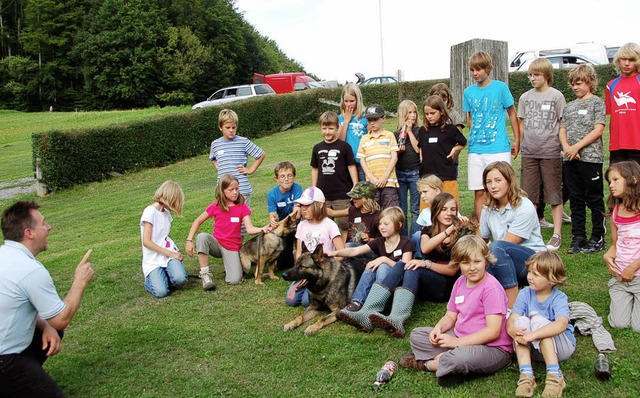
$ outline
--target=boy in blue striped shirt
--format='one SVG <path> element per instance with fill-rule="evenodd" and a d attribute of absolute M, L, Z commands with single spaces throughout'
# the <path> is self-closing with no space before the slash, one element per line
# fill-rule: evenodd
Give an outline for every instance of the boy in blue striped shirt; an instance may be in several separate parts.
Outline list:
<path fill-rule="evenodd" d="M 233 175 L 238 179 L 240 193 L 244 196 L 246 205 L 250 207 L 250 196 L 253 192 L 247 177 L 255 172 L 266 157 L 264 150 L 256 145 L 248 138 L 237 135 L 238 117 L 234 111 L 229 109 L 224 109 L 220 111 L 218 119 L 218 126 L 223 136 L 211 142 L 211 146 L 209 158 L 218 172 L 216 183 L 222 175 L 229 173 Z M 249 168 L 248 166 L 248 157 L 252 156 L 255 160 Z"/>

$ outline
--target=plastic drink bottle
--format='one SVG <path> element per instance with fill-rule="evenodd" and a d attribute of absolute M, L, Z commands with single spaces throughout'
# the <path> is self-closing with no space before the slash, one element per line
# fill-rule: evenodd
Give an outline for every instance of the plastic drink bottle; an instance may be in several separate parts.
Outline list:
<path fill-rule="evenodd" d="M 600 353 L 597 358 L 594 365 L 595 369 L 595 374 L 596 378 L 600 380 L 605 381 L 609 380 L 611 376 L 610 364 L 606 357 L 603 353 Z"/>
<path fill-rule="evenodd" d="M 398 143 L 398 146 L 401 146 L 406 145 L 406 140 L 407 142 L 408 135 L 406 131 L 406 125 L 403 125 L 402 129 L 399 135 Z"/>
<path fill-rule="evenodd" d="M 374 387 L 379 387 L 383 384 L 388 382 L 392 379 L 394 374 L 397 369 L 397 364 L 393 361 L 387 361 L 380 370 L 377 374 L 376 379 L 374 383 Z"/>

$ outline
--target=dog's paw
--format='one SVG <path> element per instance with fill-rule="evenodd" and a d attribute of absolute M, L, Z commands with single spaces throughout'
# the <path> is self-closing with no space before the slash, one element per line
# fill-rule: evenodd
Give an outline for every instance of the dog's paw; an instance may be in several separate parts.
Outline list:
<path fill-rule="evenodd" d="M 316 332 L 320 330 L 321 328 L 322 327 L 315 324 L 313 325 L 311 325 L 305 329 L 304 334 L 306 336 L 307 336 Z"/>
<path fill-rule="evenodd" d="M 255 284 L 258 285 L 264 285 L 264 283 L 259 279 L 255 279 Z"/>
<path fill-rule="evenodd" d="M 272 280 L 276 281 L 280 279 L 278 276 L 274 275 L 273 276 L 269 276 L 270 280 Z"/>
<path fill-rule="evenodd" d="M 293 322 L 291 322 L 284 325 L 284 331 L 289 331 L 294 329 L 298 326 Z"/>

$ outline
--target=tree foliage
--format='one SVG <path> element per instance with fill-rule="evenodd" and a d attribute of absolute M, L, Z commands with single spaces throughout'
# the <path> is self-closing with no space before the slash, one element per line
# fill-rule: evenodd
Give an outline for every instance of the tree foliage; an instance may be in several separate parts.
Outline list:
<path fill-rule="evenodd" d="M 258 33 L 235 8 L 232 0 L 0 0 L 0 108 L 43 110 L 52 106 L 56 109 L 110 109 L 185 104 L 204 98 L 220 87 L 251 82 L 253 72 L 302 71 L 301 65 L 281 52 L 276 43 Z M 9 72 L 8 67 L 15 64 L 21 66 Z"/>

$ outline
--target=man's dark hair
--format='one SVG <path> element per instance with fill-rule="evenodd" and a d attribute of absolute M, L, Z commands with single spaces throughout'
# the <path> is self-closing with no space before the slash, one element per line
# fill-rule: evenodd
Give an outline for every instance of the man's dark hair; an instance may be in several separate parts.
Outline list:
<path fill-rule="evenodd" d="M 23 239 L 25 229 L 31 228 L 35 227 L 35 221 L 31 214 L 31 210 L 37 210 L 40 206 L 39 204 L 33 201 L 19 201 L 4 210 L 2 214 L 1 225 L 2 232 L 5 240 L 11 240 L 21 242 Z"/>

